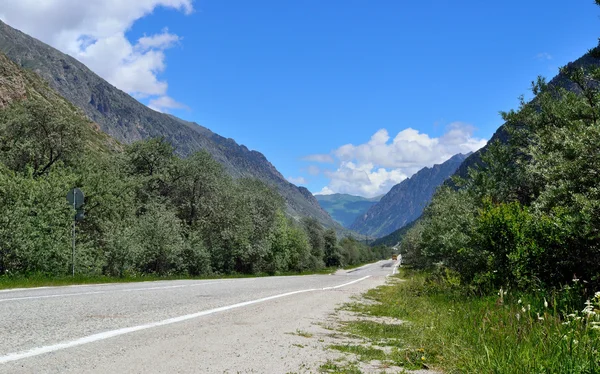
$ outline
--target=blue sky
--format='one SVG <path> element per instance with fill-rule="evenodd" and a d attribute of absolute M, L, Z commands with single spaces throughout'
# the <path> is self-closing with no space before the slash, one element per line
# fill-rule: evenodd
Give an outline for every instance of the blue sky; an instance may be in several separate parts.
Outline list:
<path fill-rule="evenodd" d="M 283 175 L 307 186 L 312 192 L 344 192 L 376 196 L 422 167 L 440 162 L 459 151 L 477 150 L 502 122 L 498 112 L 516 107 L 518 96 L 528 92 L 529 84 L 538 75 L 553 77 L 560 66 L 576 59 L 596 45 L 600 32 L 599 8 L 590 0 L 471 1 L 311 0 L 230 1 L 226 0 L 145 0 L 124 19 L 123 12 L 103 11 L 88 17 L 85 4 L 73 17 L 86 18 L 86 26 L 68 26 L 68 21 L 42 28 L 33 15 L 19 17 L 16 10 L 0 7 L 1 19 L 81 59 L 118 87 L 134 94 L 140 101 L 182 117 L 265 154 Z M 73 50 L 68 34 L 90 36 L 99 51 L 101 43 L 111 46 L 131 43 L 126 60 L 141 62 L 120 74 L 101 70 L 110 65 L 108 53 L 95 54 L 85 46 Z M 114 18 L 121 22 L 109 30 L 101 29 Z M 126 40 L 110 39 L 112 34 L 120 32 Z M 73 0 L 48 0 L 58 6 Z M 115 0 L 106 0 L 107 6 L 119 3 Z M 13 0 L 22 5 L 32 0 Z"/>

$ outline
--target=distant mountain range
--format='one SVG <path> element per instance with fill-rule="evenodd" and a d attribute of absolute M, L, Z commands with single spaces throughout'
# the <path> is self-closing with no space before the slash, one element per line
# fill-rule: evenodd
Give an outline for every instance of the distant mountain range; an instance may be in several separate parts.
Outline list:
<path fill-rule="evenodd" d="M 35 72 L 63 97 L 82 110 L 87 117 L 99 125 L 100 129 L 119 141 L 126 144 L 139 140 L 154 137 L 163 137 L 174 145 L 178 154 L 185 156 L 202 149 L 208 151 L 233 177 L 255 177 L 275 187 L 285 199 L 288 214 L 296 218 L 307 216 L 315 218 L 326 227 L 333 227 L 339 232 L 344 232 L 343 228 L 324 211 L 310 192 L 305 187 L 298 187 L 288 182 L 262 154 L 238 144 L 232 139 L 223 137 L 198 124 L 185 121 L 170 115 L 157 112 L 145 106 L 124 92 L 116 88 L 94 73 L 77 60 L 11 27 L 0 21 L 0 50 L 20 66 Z"/>
<path fill-rule="evenodd" d="M 391 233 L 396 230 L 405 226 L 419 217 L 430 201 L 437 188 L 448 178 L 455 173 L 461 164 L 469 155 L 457 154 L 442 164 L 424 168 L 409 178 L 396 185 L 364 214 L 360 215 L 349 228 L 361 234 L 377 237 L 382 237 Z"/>
<path fill-rule="evenodd" d="M 335 220 L 348 229 L 356 219 L 356 218 L 365 213 L 368 209 L 379 201 L 382 197 L 367 198 L 345 194 L 331 194 L 329 195 L 314 195 L 321 206 L 321 207 L 327 211 L 332 217 Z"/>

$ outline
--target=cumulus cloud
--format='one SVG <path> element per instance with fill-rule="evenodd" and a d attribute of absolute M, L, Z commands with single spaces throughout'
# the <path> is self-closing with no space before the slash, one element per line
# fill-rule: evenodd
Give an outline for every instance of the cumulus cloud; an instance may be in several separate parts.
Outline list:
<path fill-rule="evenodd" d="M 314 194 L 317 195 L 331 195 L 335 193 L 334 191 L 330 189 L 326 186 L 319 192 Z"/>
<path fill-rule="evenodd" d="M 337 169 L 332 171 L 326 171 L 325 175 L 330 179 L 329 184 L 320 192 L 345 193 L 370 197 L 378 196 L 387 192 L 395 185 L 424 167 L 442 163 L 454 155 L 460 153 L 464 154 L 478 150 L 486 144 L 486 140 L 473 137 L 474 127 L 460 122 L 455 122 L 447 126 L 446 131 L 443 135 L 437 138 L 410 128 L 400 131 L 395 137 L 391 137 L 386 129 L 380 129 L 365 143 L 357 145 L 347 144 L 335 149 L 332 153 L 337 158 Z"/>
<path fill-rule="evenodd" d="M 168 83 L 158 77 L 166 68 L 164 51 L 178 44 L 182 39 L 165 28 L 156 34 L 143 36 L 133 43 L 128 40 L 125 34 L 137 20 L 150 14 L 158 7 L 172 8 L 189 15 L 193 10 L 192 0 L 96 0 L 92 1 L 70 0 L 5 0 L 0 3 L 0 19 L 12 26 L 78 59 L 99 75 L 115 86 L 139 98 L 143 98 L 155 96 L 166 97 Z"/>
<path fill-rule="evenodd" d="M 334 163 L 335 161 L 334 159 L 331 155 L 327 154 L 312 154 L 314 155 L 309 155 L 302 158 L 302 160 L 307 161 L 322 163 Z"/>
<path fill-rule="evenodd" d="M 298 185 L 306 184 L 307 182 L 305 178 L 301 176 L 299 177 L 288 177 L 287 180 L 292 183 Z"/>

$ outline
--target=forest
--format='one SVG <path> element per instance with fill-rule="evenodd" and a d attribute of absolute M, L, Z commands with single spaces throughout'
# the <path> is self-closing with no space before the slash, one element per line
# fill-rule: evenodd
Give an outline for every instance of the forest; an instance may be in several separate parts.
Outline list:
<path fill-rule="evenodd" d="M 286 215 L 284 202 L 275 189 L 258 180 L 246 178 L 234 179 L 207 152 L 201 151 L 186 158 L 177 157 L 174 147 L 163 139 L 149 139 L 123 146 L 102 133 L 73 107 L 42 90 L 43 95 L 32 95 L 26 100 L 15 102 L 0 111 L 0 274 L 7 276 L 58 276 L 71 274 L 72 230 L 75 211 L 65 198 L 71 188 L 78 187 L 85 193 L 84 218 L 76 224 L 75 272 L 79 275 L 128 277 L 149 274 L 160 276 L 182 275 L 193 276 L 232 274 L 272 274 L 295 273 L 360 264 L 391 256 L 387 247 L 371 248 L 352 238 L 338 239 L 334 230 L 322 227 L 316 220 L 307 217 L 296 219 Z"/>

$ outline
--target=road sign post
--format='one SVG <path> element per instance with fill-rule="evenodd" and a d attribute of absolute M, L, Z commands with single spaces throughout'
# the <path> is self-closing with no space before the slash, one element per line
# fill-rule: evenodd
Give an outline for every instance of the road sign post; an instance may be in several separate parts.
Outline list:
<path fill-rule="evenodd" d="M 83 210 L 81 209 L 84 203 L 84 195 L 82 191 L 78 188 L 72 188 L 67 194 L 66 198 L 69 203 L 74 209 L 76 213 L 73 218 L 72 235 L 72 276 L 75 277 L 75 259 L 76 237 L 76 222 L 83 219 Z"/>

